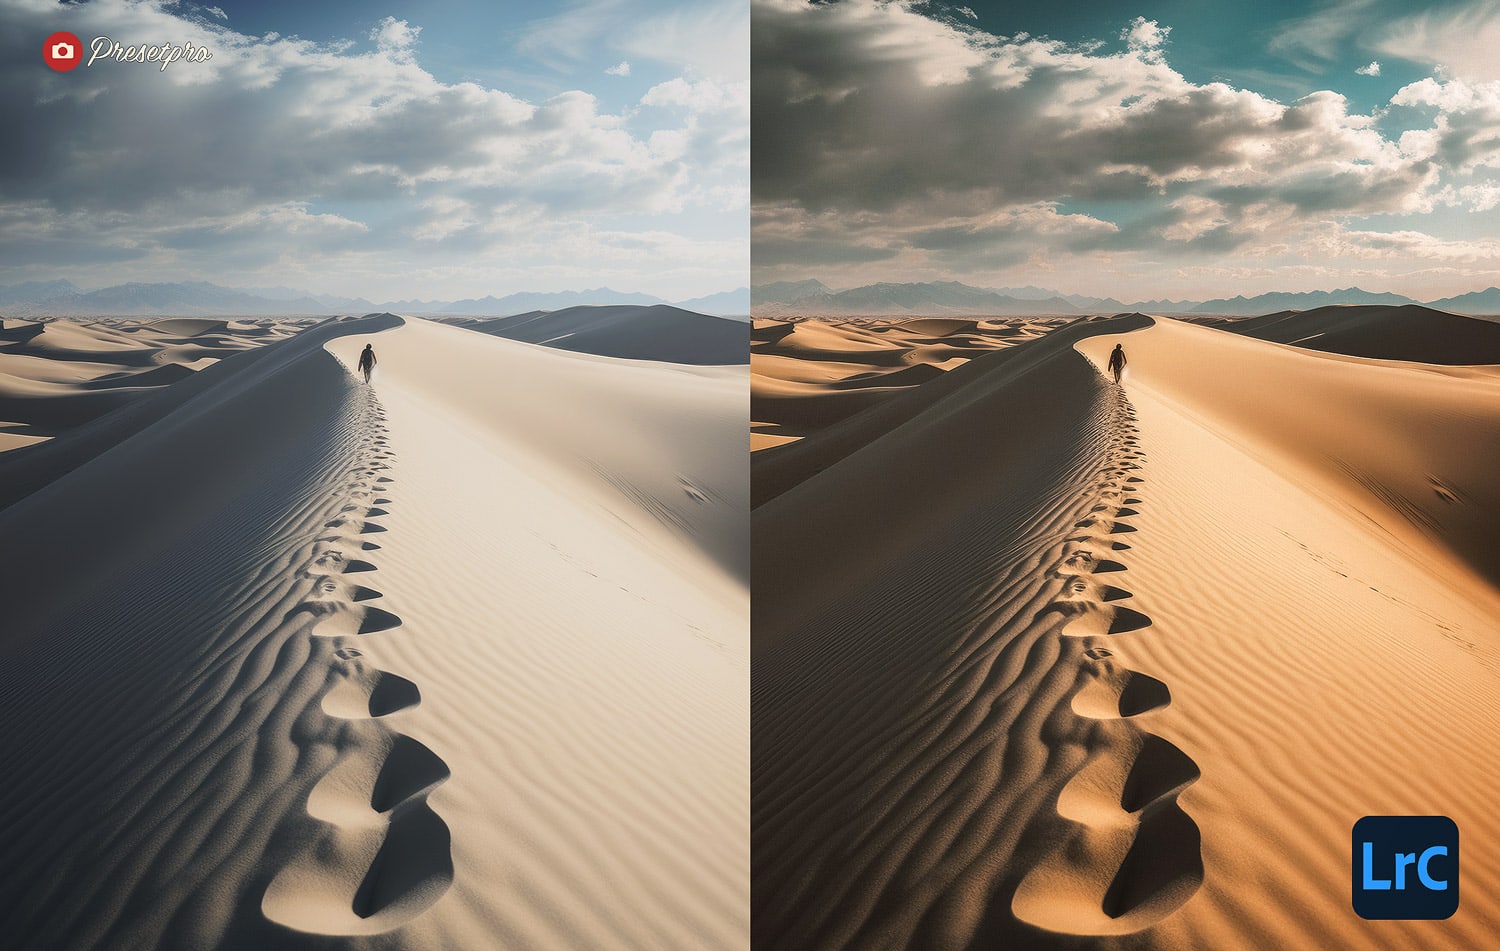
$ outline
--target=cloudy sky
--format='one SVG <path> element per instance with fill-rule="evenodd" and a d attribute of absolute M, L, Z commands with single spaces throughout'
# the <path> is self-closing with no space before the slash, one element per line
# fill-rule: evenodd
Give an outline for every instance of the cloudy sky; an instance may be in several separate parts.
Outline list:
<path fill-rule="evenodd" d="M 744 0 L 597 0 L 426 2 L 107 0 L 61 4 L 51 0 L 0 0 L 0 118 L 11 132 L 0 156 L 0 283 L 67 278 L 88 289 L 124 281 L 208 280 L 231 286 L 281 286 L 374 299 L 443 298 L 609 286 L 678 300 L 744 286 L 749 270 L 749 10 Z M 132 44 L 190 44 L 212 50 L 211 61 L 169 65 L 102 62 L 63 73 L 46 68 L 41 55 L 44 38 L 60 30 Z"/>
<path fill-rule="evenodd" d="M 1500 0 L 1413 5 L 1399 0 L 1241 3 L 1163 2 L 967 2 L 751 0 L 753 80 L 753 264 L 757 283 L 816 277 L 837 288 L 879 281 L 959 280 L 982 286 L 1036 285 L 1122 299 L 1213 297 L 1351 286 L 1433 299 L 1500 283 Z"/>

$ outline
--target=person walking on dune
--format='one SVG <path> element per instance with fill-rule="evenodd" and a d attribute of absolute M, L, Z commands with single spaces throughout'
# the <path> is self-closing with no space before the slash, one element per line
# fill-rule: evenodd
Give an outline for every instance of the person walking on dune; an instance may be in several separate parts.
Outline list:
<path fill-rule="evenodd" d="M 363 373 L 365 382 L 368 385 L 370 381 L 371 374 L 377 361 L 371 344 L 366 344 L 364 349 L 361 354 L 358 365 L 359 369 Z"/>
<path fill-rule="evenodd" d="M 1113 372 L 1115 385 L 1119 385 L 1121 381 L 1121 376 L 1126 364 L 1126 359 L 1122 345 L 1116 344 L 1110 356 L 1108 363 L 1109 370 Z"/>

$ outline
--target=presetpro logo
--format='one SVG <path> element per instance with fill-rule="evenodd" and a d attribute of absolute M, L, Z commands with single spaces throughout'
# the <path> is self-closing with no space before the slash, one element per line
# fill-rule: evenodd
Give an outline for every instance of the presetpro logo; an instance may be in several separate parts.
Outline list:
<path fill-rule="evenodd" d="M 61 30 L 49 36 L 43 44 L 43 59 L 47 66 L 56 71 L 70 71 L 81 65 L 91 67 L 98 63 L 153 64 L 163 71 L 175 62 L 204 63 L 212 59 L 213 53 L 206 47 L 188 42 L 176 43 L 121 43 L 107 36 L 96 36 L 86 45 L 74 34 Z"/>
<path fill-rule="evenodd" d="M 83 45 L 77 36 L 69 32 L 62 31 L 51 34 L 46 40 L 43 47 L 43 57 L 47 66 L 57 71 L 69 71 L 77 67 L 83 61 Z"/>
<path fill-rule="evenodd" d="M 1405 919 L 1444 919 L 1450 917 L 1459 907 L 1459 839 L 1457 826 L 1450 818 L 1442 816 L 1365 816 L 1352 829 L 1353 908 L 1361 917 L 1374 920 Z"/>

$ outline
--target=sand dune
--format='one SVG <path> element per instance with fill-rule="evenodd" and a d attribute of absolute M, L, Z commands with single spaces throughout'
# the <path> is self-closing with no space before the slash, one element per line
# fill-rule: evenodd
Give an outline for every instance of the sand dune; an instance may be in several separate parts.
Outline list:
<path fill-rule="evenodd" d="M 512 340 L 545 345 L 559 349 L 605 356 L 700 365 L 729 365 L 746 363 L 746 324 L 742 321 L 700 314 L 663 304 L 646 306 L 630 305 L 580 306 L 547 312 L 535 312 L 509 317 L 456 321 L 470 328 Z"/>
<path fill-rule="evenodd" d="M 275 323 L 262 326 L 219 320 L 170 319 L 151 321 L 115 321 L 84 324 L 66 320 L 42 322 L 7 322 L 0 332 L 0 452 L 41 442 L 73 430 L 228 356 L 289 335 L 293 328 Z"/>
<path fill-rule="evenodd" d="M 0 511 L 0 577 L 8 615 L 0 648 L 0 751 L 12 780 L 0 794 L 0 928 L 26 947 L 736 947 L 748 943 L 748 616 L 744 549 L 743 370 L 635 363 L 557 352 L 389 315 L 321 325 L 218 364 L 25 454 L 77 463 Z M 366 341 L 381 354 L 374 387 L 361 387 L 347 370 Z M 236 328 L 174 326 L 198 341 Z"/>
<path fill-rule="evenodd" d="M 982 354 L 1034 338 L 1054 324 L 1045 318 L 1001 321 L 949 318 L 927 318 L 902 321 L 754 321 L 750 356 L 754 371 L 751 380 L 752 451 L 779 447 L 833 427 L 919 385 L 928 382 Z M 783 463 L 756 462 L 755 498 L 765 498 L 770 486 L 783 487 L 784 479 L 767 471 Z"/>
<path fill-rule="evenodd" d="M 1500 721 L 1500 602 L 1482 544 L 1500 509 L 1481 475 L 1500 415 L 1494 368 L 1449 369 L 1314 353 L 1171 321 L 1137 317 L 1075 325 L 1023 346 L 983 357 L 824 433 L 758 456 L 812 455 L 827 434 L 844 440 L 815 464 L 792 467 L 754 516 L 753 844 L 755 945 L 765 948 L 1036 947 L 1481 947 L 1500 923 L 1500 864 L 1476 848 L 1463 854 L 1463 905 L 1450 921 L 1365 922 L 1350 911 L 1350 828 L 1361 815 L 1442 814 L 1455 818 L 1466 844 L 1495 840 L 1500 828 L 1487 803 L 1500 771 L 1486 753 Z M 1116 341 L 1128 349 L 1131 373 L 1120 391 L 1097 372 Z"/>
<path fill-rule="evenodd" d="M 1500 322 L 1451 314 L 1418 305 L 1398 306 L 1334 306 L 1225 322 L 1220 326 L 1244 335 L 1310 349 L 1354 356 L 1449 365 L 1500 364 Z"/>

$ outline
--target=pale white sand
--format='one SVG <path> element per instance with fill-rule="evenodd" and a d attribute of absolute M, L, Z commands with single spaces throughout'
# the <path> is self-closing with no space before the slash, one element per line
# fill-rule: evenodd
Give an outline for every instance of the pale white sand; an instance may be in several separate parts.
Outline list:
<path fill-rule="evenodd" d="M 0 645 L 0 752 L 11 780 L 0 793 L 0 929 L 26 947 L 744 947 L 748 942 L 748 596 L 745 583 L 744 369 L 648 364 L 562 353 L 421 322 L 382 317 L 330 323 L 235 359 L 54 442 L 75 465 L 0 513 L 0 576 L 8 618 Z M 381 355 L 374 388 L 363 388 L 346 368 L 367 340 Z M 111 442 L 95 430 L 117 424 L 130 430 Z"/>

